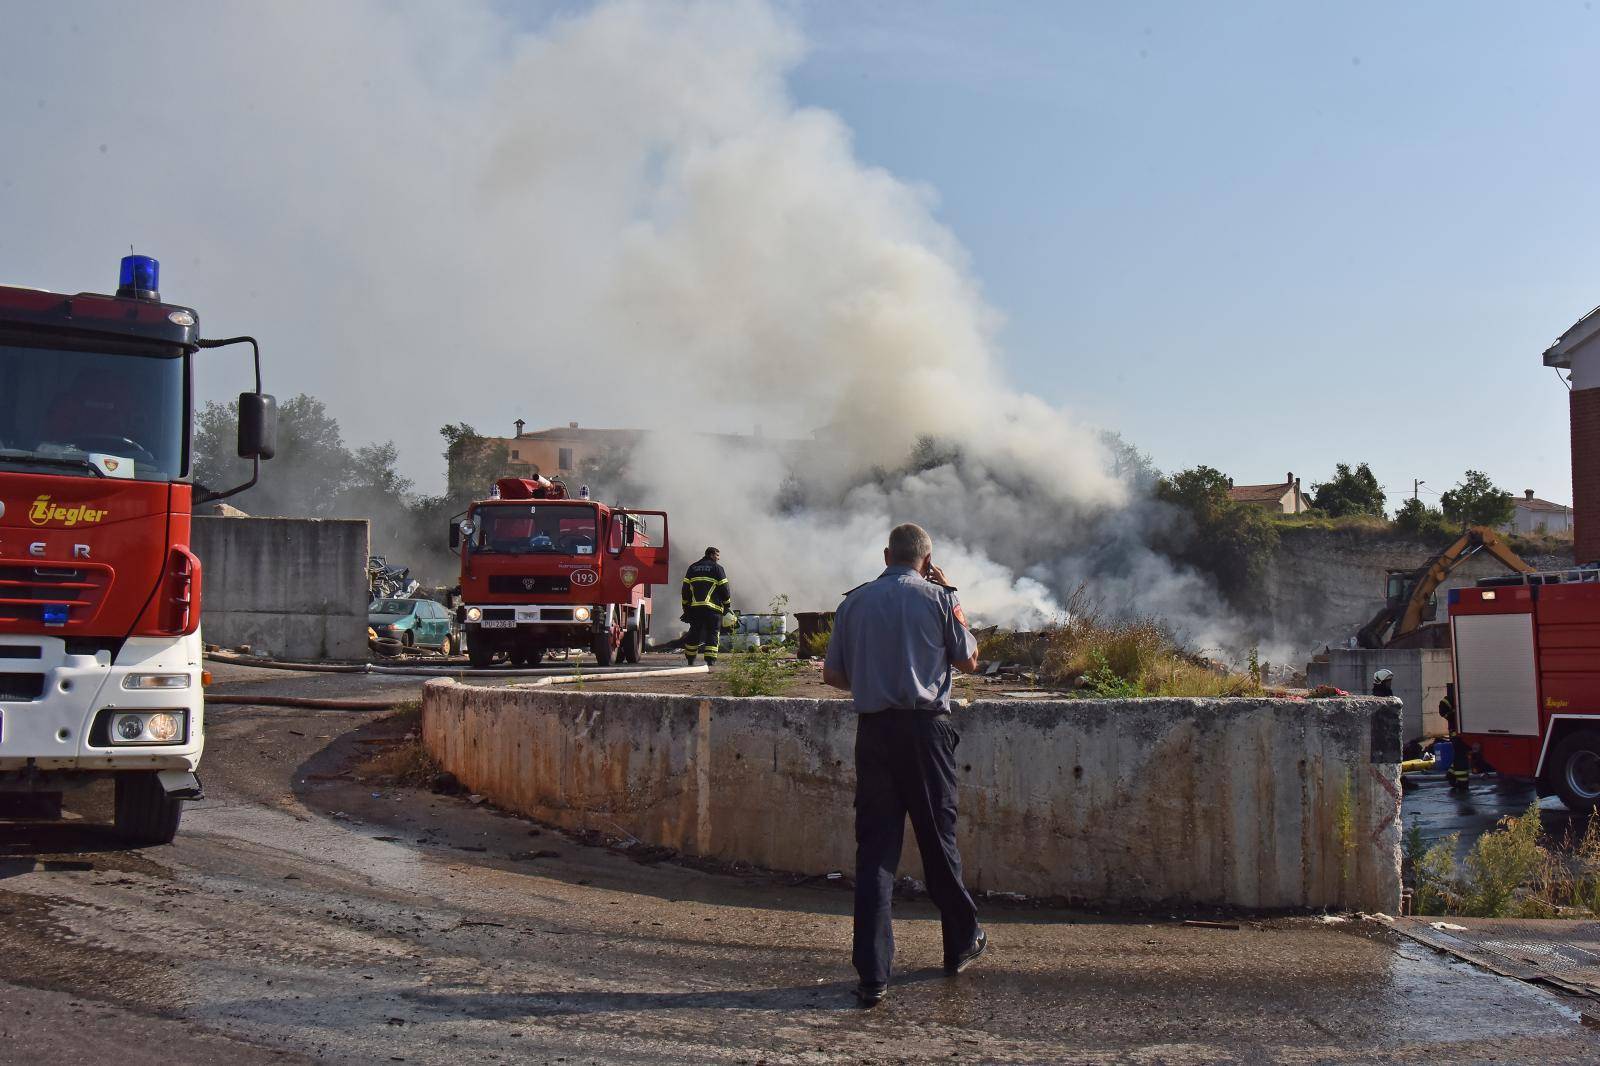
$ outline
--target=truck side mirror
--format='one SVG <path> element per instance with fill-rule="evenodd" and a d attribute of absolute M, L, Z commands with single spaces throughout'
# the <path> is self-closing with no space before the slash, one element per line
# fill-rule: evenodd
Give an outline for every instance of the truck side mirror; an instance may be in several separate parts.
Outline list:
<path fill-rule="evenodd" d="M 269 394 L 249 392 L 240 394 L 238 403 L 239 413 L 237 451 L 240 458 L 270 460 L 276 455 L 277 411 L 275 397 Z"/>
<path fill-rule="evenodd" d="M 459 547 L 461 538 L 459 526 L 453 523 L 449 527 L 448 541 L 450 549 L 455 549 Z"/>

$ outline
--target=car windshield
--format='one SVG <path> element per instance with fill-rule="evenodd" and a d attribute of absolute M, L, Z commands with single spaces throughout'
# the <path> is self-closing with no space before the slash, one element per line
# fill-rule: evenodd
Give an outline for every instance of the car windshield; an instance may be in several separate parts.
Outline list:
<path fill-rule="evenodd" d="M 538 554 L 591 555 L 595 554 L 596 534 L 595 508 L 580 504 L 489 504 L 476 510 L 478 529 L 474 551 L 505 554 Z"/>
<path fill-rule="evenodd" d="M 414 609 L 418 601 L 403 599 L 380 599 L 372 602 L 369 608 L 369 614 L 382 615 L 403 615 L 411 613 Z"/>
<path fill-rule="evenodd" d="M 187 474 L 187 407 L 185 359 L 176 349 L 172 354 L 127 354 L 0 342 L 0 470 L 41 469 L 68 475 L 162 481 L 179 479 Z"/>

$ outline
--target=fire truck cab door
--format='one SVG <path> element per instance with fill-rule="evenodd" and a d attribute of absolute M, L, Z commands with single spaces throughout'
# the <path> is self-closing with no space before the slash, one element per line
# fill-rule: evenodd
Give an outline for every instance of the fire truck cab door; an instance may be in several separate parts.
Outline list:
<path fill-rule="evenodd" d="M 670 583 L 669 564 L 669 541 L 666 511 L 630 511 L 612 513 L 607 538 L 607 552 L 612 557 L 606 571 L 615 575 L 626 590 L 638 586 L 663 585 Z M 643 533 L 646 517 L 660 518 L 660 544 L 645 543 Z M 632 519 L 641 533 L 632 537 L 626 536 L 626 528 Z"/>

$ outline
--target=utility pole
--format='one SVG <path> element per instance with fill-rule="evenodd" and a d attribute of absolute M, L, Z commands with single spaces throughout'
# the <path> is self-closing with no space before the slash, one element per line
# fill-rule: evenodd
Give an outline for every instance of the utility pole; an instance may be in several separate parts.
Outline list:
<path fill-rule="evenodd" d="M 1413 501 L 1416 501 L 1419 497 L 1419 489 L 1426 482 L 1421 479 L 1413 479 Z"/>

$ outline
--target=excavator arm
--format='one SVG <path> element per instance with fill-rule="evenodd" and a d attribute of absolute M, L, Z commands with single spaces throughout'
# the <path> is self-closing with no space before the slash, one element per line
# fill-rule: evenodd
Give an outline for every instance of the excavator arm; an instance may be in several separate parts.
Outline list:
<path fill-rule="evenodd" d="M 1521 559 L 1491 527 L 1471 526 L 1454 543 L 1435 555 L 1413 574 L 1410 597 L 1398 602 L 1389 601 L 1358 633 L 1358 644 L 1364 648 L 1379 648 L 1418 629 L 1428 604 L 1438 589 L 1458 565 L 1481 551 L 1487 552 L 1514 573 L 1533 573 L 1534 568 Z"/>

